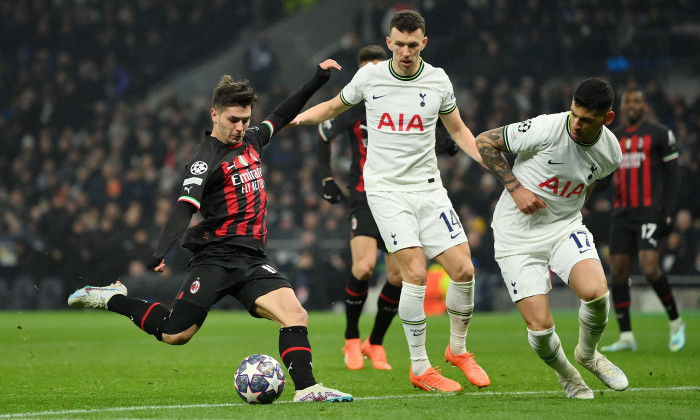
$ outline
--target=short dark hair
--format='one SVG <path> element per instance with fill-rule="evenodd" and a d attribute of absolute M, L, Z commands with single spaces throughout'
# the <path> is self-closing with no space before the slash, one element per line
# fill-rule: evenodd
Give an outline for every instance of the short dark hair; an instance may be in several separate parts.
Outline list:
<path fill-rule="evenodd" d="M 608 83 L 599 78 L 589 78 L 579 84 L 574 91 L 573 96 L 573 100 L 575 104 L 584 108 L 604 113 L 611 110 L 614 99 L 614 91 Z"/>
<path fill-rule="evenodd" d="M 258 98 L 248 80 L 236 82 L 230 75 L 223 75 L 214 90 L 212 101 L 212 107 L 218 110 L 225 107 L 238 105 L 244 107 L 250 105 L 252 109 L 257 102 Z"/>
<path fill-rule="evenodd" d="M 378 45 L 367 45 L 359 50 L 357 58 L 359 66 L 363 63 L 372 61 L 379 60 L 383 61 L 388 59 L 385 49 Z"/>
<path fill-rule="evenodd" d="M 414 32 L 420 28 L 425 35 L 425 20 L 416 10 L 401 10 L 394 14 L 390 22 L 390 30 L 395 27 L 401 32 Z"/>

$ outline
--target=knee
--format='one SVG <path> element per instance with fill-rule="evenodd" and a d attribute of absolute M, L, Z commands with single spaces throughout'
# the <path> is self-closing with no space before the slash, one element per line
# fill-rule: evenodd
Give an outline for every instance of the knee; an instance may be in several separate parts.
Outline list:
<path fill-rule="evenodd" d="M 190 328 L 182 332 L 174 334 L 168 334 L 162 333 L 162 341 L 168 344 L 173 345 L 183 345 L 189 342 L 196 332 L 196 329 Z"/>
<path fill-rule="evenodd" d="M 533 332 L 537 332 L 546 331 L 552 328 L 555 325 L 551 322 L 546 322 L 543 320 L 538 320 L 528 323 L 526 323 L 527 329 Z"/>
<path fill-rule="evenodd" d="M 399 271 L 394 271 L 396 272 L 387 272 L 387 282 L 396 287 L 401 287 L 402 285 L 402 279 L 401 275 Z"/>
<path fill-rule="evenodd" d="M 578 297 L 585 302 L 590 302 L 600 298 L 606 295 L 608 291 L 607 285 L 603 284 L 599 284 L 595 285 L 592 285 L 584 290 L 581 291 Z"/>
<path fill-rule="evenodd" d="M 402 280 L 409 283 L 421 285 L 425 285 L 427 281 L 427 269 L 412 268 L 414 269 L 408 268 L 403 275 Z"/>
<path fill-rule="evenodd" d="M 627 271 L 621 267 L 615 266 L 611 266 L 611 279 L 613 284 L 620 285 L 627 284 L 628 280 L 629 282 Z"/>
<path fill-rule="evenodd" d="M 526 322 L 527 329 L 534 332 L 550 330 L 554 325 L 553 320 L 551 316 L 543 316 L 541 317 L 536 317 L 525 320 Z"/>
<path fill-rule="evenodd" d="M 457 267 L 456 271 L 451 276 L 452 280 L 456 282 L 468 282 L 474 279 L 475 270 L 473 264 L 468 260 L 464 262 L 464 263 Z"/>
<path fill-rule="evenodd" d="M 660 271 L 657 265 L 646 266 L 642 265 L 640 268 L 642 275 L 646 278 L 648 282 L 652 283 L 656 281 L 660 275 Z"/>
<path fill-rule="evenodd" d="M 371 264 L 363 261 L 353 262 L 352 269 L 352 274 L 356 279 L 361 281 L 365 281 L 369 280 L 373 273 L 374 268 L 374 264 Z"/>
<path fill-rule="evenodd" d="M 285 312 L 280 320 L 280 324 L 284 327 L 293 326 L 308 326 L 308 314 L 306 310 L 300 305 L 296 309 L 289 311 Z"/>

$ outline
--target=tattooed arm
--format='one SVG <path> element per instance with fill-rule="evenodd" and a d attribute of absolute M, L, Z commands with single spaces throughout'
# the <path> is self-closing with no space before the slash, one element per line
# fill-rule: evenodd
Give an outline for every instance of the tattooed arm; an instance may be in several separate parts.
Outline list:
<path fill-rule="evenodd" d="M 511 193 L 522 186 L 514 175 L 507 161 L 503 155 L 503 152 L 507 151 L 503 135 L 504 126 L 482 133 L 476 137 L 476 142 L 477 148 L 482 157 L 484 163 L 502 185 Z"/>
<path fill-rule="evenodd" d="M 504 127 L 500 127 L 480 134 L 476 137 L 476 142 L 477 148 L 483 159 L 483 163 L 506 189 L 511 195 L 519 209 L 526 215 L 530 215 L 535 213 L 541 209 L 546 207 L 545 203 L 533 193 L 522 186 L 518 179 L 514 175 L 510 166 L 503 155 L 507 150 L 504 138 Z"/>

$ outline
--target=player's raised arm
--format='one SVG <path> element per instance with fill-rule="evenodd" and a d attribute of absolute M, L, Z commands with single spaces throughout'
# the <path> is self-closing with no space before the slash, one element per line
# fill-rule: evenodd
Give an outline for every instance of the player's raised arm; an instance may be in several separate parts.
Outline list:
<path fill-rule="evenodd" d="M 483 159 L 483 163 L 494 175 L 501 184 L 508 190 L 521 212 L 528 215 L 534 214 L 541 209 L 546 207 L 545 203 L 533 193 L 522 186 L 518 179 L 514 175 L 510 166 L 503 155 L 507 150 L 504 137 L 504 127 L 500 127 L 480 134 L 476 137 L 475 142 L 479 152 Z"/>
<path fill-rule="evenodd" d="M 340 93 L 337 96 L 325 102 L 319 104 L 299 114 L 290 124 L 291 126 L 318 124 L 329 119 L 334 118 L 343 112 L 350 108 L 340 98 Z"/>
<path fill-rule="evenodd" d="M 318 65 L 314 77 L 293 94 L 278 105 L 266 119 L 271 122 L 274 126 L 285 127 L 298 114 L 314 93 L 324 85 L 331 78 L 331 69 L 339 70 L 342 67 L 334 60 L 328 59 Z"/>

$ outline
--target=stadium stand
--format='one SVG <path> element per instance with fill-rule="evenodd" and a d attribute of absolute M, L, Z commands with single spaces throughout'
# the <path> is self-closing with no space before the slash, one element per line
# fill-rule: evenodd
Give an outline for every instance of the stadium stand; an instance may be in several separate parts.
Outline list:
<path fill-rule="evenodd" d="M 205 62 L 246 37 L 232 38 L 231 20 L 236 22 L 238 34 L 257 34 L 257 53 L 270 54 L 268 85 L 255 87 L 265 93 L 255 115 L 260 119 L 288 93 L 284 73 L 291 60 L 307 60 L 284 55 L 263 31 L 291 22 L 304 22 L 305 13 L 333 2 L 219 1 L 157 1 L 37 0 L 1 3 L 0 8 L 0 148 L 0 289 L 0 309 L 63 308 L 66 292 L 88 283 L 107 284 L 121 278 L 134 284 L 133 292 L 174 294 L 186 269 L 187 250 L 176 248 L 166 258 L 169 268 L 164 276 L 146 272 L 142 261 L 150 255 L 176 198 L 180 173 L 194 145 L 210 123 L 205 109 L 185 97 L 159 96 L 155 103 L 145 92 L 177 77 L 179 70 Z M 474 133 L 546 112 L 567 110 L 576 79 L 596 74 L 609 78 L 619 93 L 628 85 L 641 85 L 648 94 L 654 118 L 674 129 L 678 140 L 682 176 L 681 205 L 674 232 L 661 250 L 663 266 L 679 283 L 693 285 L 688 276 L 700 277 L 700 154 L 698 148 L 700 128 L 700 55 L 700 5 L 690 0 L 662 3 L 655 0 L 572 2 L 551 9 L 545 1 L 470 1 L 458 0 L 397 2 L 376 0 L 358 2 L 349 34 L 328 41 L 327 53 L 341 60 L 347 74 L 353 74 L 355 50 L 366 43 L 382 43 L 386 15 L 397 7 L 416 7 L 425 14 L 431 47 L 425 61 L 444 67 L 453 80 L 463 117 Z M 268 221 L 270 257 L 296 286 L 308 309 L 330 309 L 343 298 L 343 284 L 328 279 L 341 278 L 349 259 L 346 210 L 320 200 L 313 128 L 285 129 L 266 150 L 266 179 L 270 203 Z M 498 290 L 502 288 L 493 256 L 490 226 L 491 210 L 501 190 L 490 175 L 464 157 L 441 158 L 440 165 L 447 188 L 467 230 L 481 284 L 477 300 L 480 310 L 499 309 Z M 597 193 L 583 213 L 595 235 L 601 254 L 605 255 L 610 198 Z M 339 149 L 334 151 L 339 166 L 346 164 Z M 581 48 L 592 52 L 582 59 L 575 52 Z"/>

